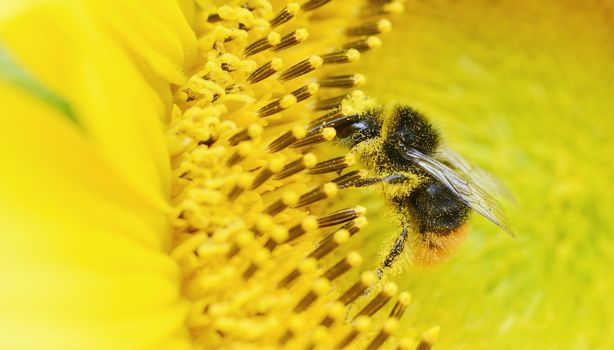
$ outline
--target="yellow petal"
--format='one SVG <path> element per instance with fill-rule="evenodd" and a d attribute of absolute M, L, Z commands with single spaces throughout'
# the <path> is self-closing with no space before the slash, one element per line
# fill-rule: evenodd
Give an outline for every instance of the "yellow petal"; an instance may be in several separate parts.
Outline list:
<path fill-rule="evenodd" d="M 3 156 L 0 186 L 0 278 L 3 282 L 0 318 L 0 349 L 105 349 L 153 348 L 181 335 L 186 310 L 179 293 L 180 274 L 176 265 L 164 252 L 167 238 L 166 214 L 139 197 L 107 161 L 97 145 L 80 129 L 61 115 L 61 111 L 45 101 L 31 96 L 20 87 L 0 82 L 2 114 L 6 116 L 0 129 L 0 152 Z"/>
<path fill-rule="evenodd" d="M 149 201 L 161 207 L 166 205 L 165 195 L 169 186 L 169 169 L 167 152 L 161 125 L 163 109 L 155 90 L 150 87 L 129 55 L 106 33 L 97 28 L 88 15 L 88 11 L 79 2 L 48 2 L 13 10 L 13 16 L 4 19 L 0 28 L 3 42 L 16 61 L 52 91 L 68 101 L 88 136 L 99 145 L 105 158 L 134 190 Z"/>

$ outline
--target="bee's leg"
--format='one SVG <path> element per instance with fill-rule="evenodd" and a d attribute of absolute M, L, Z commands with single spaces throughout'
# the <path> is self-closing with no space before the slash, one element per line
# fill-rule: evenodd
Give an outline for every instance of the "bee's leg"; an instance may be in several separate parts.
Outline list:
<path fill-rule="evenodd" d="M 405 175 L 399 174 L 392 174 L 379 178 L 364 178 L 356 180 L 352 183 L 352 187 L 367 187 L 379 183 L 383 182 L 390 183 L 401 183 L 409 179 Z"/>
<path fill-rule="evenodd" d="M 392 266 L 395 261 L 400 255 L 403 252 L 408 235 L 408 230 L 406 226 L 403 226 L 402 232 L 399 236 L 395 241 L 391 249 L 383 263 L 381 267 L 377 269 L 377 275 L 381 278 L 383 274 L 383 270 Z"/>

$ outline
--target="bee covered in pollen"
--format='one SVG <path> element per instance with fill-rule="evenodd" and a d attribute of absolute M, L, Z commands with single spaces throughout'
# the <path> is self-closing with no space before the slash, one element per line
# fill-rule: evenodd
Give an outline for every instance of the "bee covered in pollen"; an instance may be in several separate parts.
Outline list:
<path fill-rule="evenodd" d="M 513 235 L 502 206 L 497 199 L 505 194 L 496 180 L 483 170 L 473 167 L 463 158 L 442 143 L 440 135 L 423 115 L 408 106 L 396 106 L 390 110 L 377 106 L 366 108 L 363 112 L 346 114 L 340 113 L 329 115 L 313 122 L 308 134 L 315 134 L 326 128 L 334 128 L 338 142 L 349 149 L 350 153 L 360 160 L 367 170 L 362 172 L 356 171 L 345 174 L 334 180 L 341 188 L 379 186 L 385 200 L 394 211 L 399 222 L 401 231 L 378 269 L 380 275 L 395 262 L 407 247 L 412 261 L 422 265 L 435 263 L 449 255 L 456 247 L 466 232 L 469 213 L 474 211 L 497 225 L 509 234 Z"/>

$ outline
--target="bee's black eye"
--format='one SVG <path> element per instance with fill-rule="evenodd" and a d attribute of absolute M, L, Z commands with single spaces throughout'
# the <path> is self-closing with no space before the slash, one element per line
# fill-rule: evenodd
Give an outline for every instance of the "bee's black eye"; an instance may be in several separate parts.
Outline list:
<path fill-rule="evenodd" d="M 342 143 L 351 148 L 364 141 L 379 136 L 381 127 L 381 123 L 378 116 L 381 112 L 380 110 L 371 110 L 359 115 L 349 123 L 336 127 L 337 137 Z"/>
<path fill-rule="evenodd" d="M 408 208 L 418 224 L 418 228 L 421 233 L 450 233 L 462 225 L 466 220 L 470 210 L 468 206 L 464 203 L 446 187 L 438 181 L 431 179 L 413 191 L 407 201 Z"/>

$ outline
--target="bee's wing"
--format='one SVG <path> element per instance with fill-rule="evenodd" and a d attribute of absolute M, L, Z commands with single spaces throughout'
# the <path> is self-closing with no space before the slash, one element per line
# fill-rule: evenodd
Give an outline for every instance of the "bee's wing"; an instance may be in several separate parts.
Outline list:
<path fill-rule="evenodd" d="M 470 174 L 468 174 L 468 179 L 464 179 L 453 170 L 441 162 L 426 155 L 414 149 L 409 149 L 404 152 L 407 159 L 415 163 L 448 188 L 462 200 L 466 204 L 475 211 L 500 227 L 510 235 L 514 235 L 509 225 L 504 211 L 500 204 L 492 195 L 472 182 Z"/>
<path fill-rule="evenodd" d="M 501 181 L 485 170 L 472 164 L 459 154 L 448 147 L 444 146 L 438 150 L 436 158 L 442 160 L 449 165 L 458 173 L 471 181 L 485 192 L 495 194 L 502 198 L 514 203 L 516 202 L 513 195 L 505 185 Z"/>

